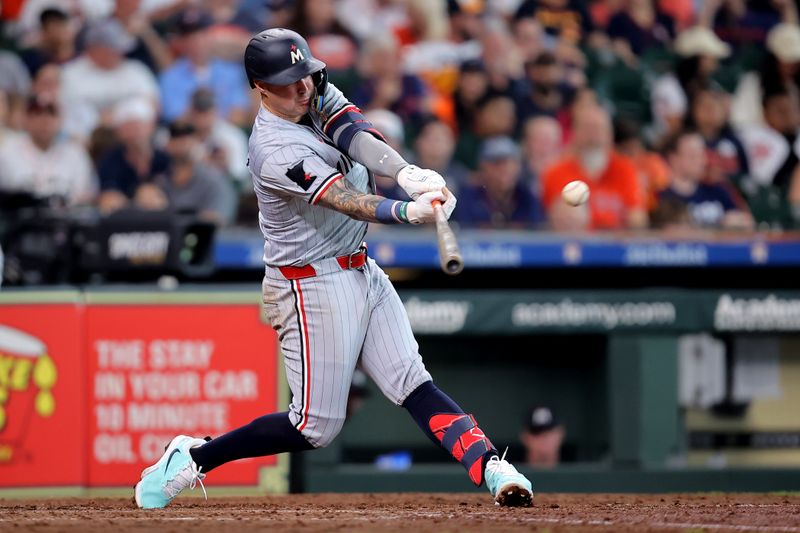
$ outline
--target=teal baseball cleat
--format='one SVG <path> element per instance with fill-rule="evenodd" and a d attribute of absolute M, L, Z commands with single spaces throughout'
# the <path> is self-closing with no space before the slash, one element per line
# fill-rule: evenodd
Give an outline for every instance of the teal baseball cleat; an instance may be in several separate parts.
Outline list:
<path fill-rule="evenodd" d="M 493 457 L 487 462 L 484 472 L 486 486 L 494 498 L 497 505 L 513 507 L 528 507 L 532 505 L 533 495 L 532 484 L 527 478 L 518 472 L 514 466 L 504 459 L 505 453 L 503 458 Z"/>
<path fill-rule="evenodd" d="M 187 488 L 194 489 L 198 481 L 201 485 L 203 492 L 207 497 L 203 482 L 206 474 L 202 473 L 192 459 L 189 450 L 194 447 L 204 444 L 205 440 L 183 435 L 179 435 L 170 442 L 161 458 L 153 465 L 143 470 L 140 481 L 135 486 L 135 501 L 138 507 L 147 509 L 164 508 L 181 492 Z"/>

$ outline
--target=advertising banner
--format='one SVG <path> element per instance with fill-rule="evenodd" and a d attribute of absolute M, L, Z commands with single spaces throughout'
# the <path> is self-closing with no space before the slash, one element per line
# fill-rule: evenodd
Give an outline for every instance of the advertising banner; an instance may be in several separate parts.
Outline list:
<path fill-rule="evenodd" d="M 800 293 L 793 291 L 724 291 L 677 289 L 643 289 L 639 290 L 601 291 L 566 290 L 508 291 L 402 291 L 400 295 L 406 308 L 413 331 L 418 334 L 440 335 L 461 334 L 470 335 L 552 333 L 609 333 L 614 332 L 637 333 L 647 332 L 664 333 L 678 333 L 704 331 L 744 332 L 800 332 Z"/>
<path fill-rule="evenodd" d="M 88 486 L 131 486 L 139 477 L 142 469 L 159 459 L 170 439 L 179 434 L 214 437 L 277 409 L 277 341 L 274 331 L 261 321 L 258 305 L 182 304 L 90 305 L 86 309 L 87 332 L 86 349 L 88 368 Z M 257 485 L 259 467 L 277 464 L 274 457 L 241 460 L 214 472 L 214 485 Z"/>
<path fill-rule="evenodd" d="M 86 460 L 84 449 L 86 425 L 85 360 L 81 355 L 83 347 L 82 307 L 77 303 L 12 304 L 0 306 L 0 487 L 77 486 L 85 482 Z"/>
<path fill-rule="evenodd" d="M 789 232 L 721 235 L 712 240 L 706 235 L 695 238 L 666 239 L 662 236 L 645 236 L 640 233 L 616 232 L 591 233 L 584 236 L 542 232 L 474 229 L 462 228 L 457 235 L 466 268 L 490 268 L 568 267 L 575 270 L 589 267 L 638 268 L 728 266 L 752 267 L 773 266 L 796 266 L 800 264 L 800 248 L 797 236 Z M 408 268 L 439 269 L 437 241 L 429 231 L 408 232 L 400 228 L 383 228 L 378 232 L 366 235 L 371 255 L 383 268 Z M 220 232 L 214 244 L 214 263 L 218 269 L 262 269 L 263 239 L 258 230 L 244 231 L 238 230 Z"/>

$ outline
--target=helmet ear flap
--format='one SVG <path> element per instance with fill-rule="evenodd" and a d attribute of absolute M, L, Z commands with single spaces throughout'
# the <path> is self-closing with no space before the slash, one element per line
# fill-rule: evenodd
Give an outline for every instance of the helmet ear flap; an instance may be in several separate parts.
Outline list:
<path fill-rule="evenodd" d="M 324 105 L 324 96 L 328 81 L 328 75 L 326 67 L 312 74 L 312 78 L 315 88 L 315 96 L 313 100 L 313 107 L 317 112 L 321 112 Z"/>

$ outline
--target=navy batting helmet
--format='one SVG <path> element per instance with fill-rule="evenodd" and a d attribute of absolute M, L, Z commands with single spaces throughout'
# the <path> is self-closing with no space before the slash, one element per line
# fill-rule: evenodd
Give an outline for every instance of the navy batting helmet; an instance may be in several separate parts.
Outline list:
<path fill-rule="evenodd" d="M 261 81 L 276 85 L 289 85 L 309 75 L 320 73 L 324 76 L 325 63 L 313 57 L 306 41 L 303 37 L 294 31 L 282 28 L 274 28 L 263 31 L 252 38 L 246 48 L 244 56 L 244 65 L 251 87 L 255 87 L 254 81 Z"/>

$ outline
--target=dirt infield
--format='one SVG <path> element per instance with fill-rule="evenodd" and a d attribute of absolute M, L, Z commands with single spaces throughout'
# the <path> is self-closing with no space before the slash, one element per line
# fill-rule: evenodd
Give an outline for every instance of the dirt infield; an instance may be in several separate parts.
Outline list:
<path fill-rule="evenodd" d="M 426 533 L 504 531 L 689 531 L 694 532 L 755 531 L 800 533 L 800 495 L 722 494 L 676 495 L 607 495 L 544 494 L 536 496 L 534 508 L 507 509 L 495 507 L 486 496 L 471 494 L 317 494 L 238 498 L 212 498 L 208 502 L 195 498 L 181 498 L 166 510 L 144 511 L 136 509 L 131 500 L 116 499 L 0 500 L 0 531 L 78 531 L 116 533 L 138 530 L 148 530 L 202 533 L 242 532 L 247 531 L 311 532 L 332 531 Z"/>

